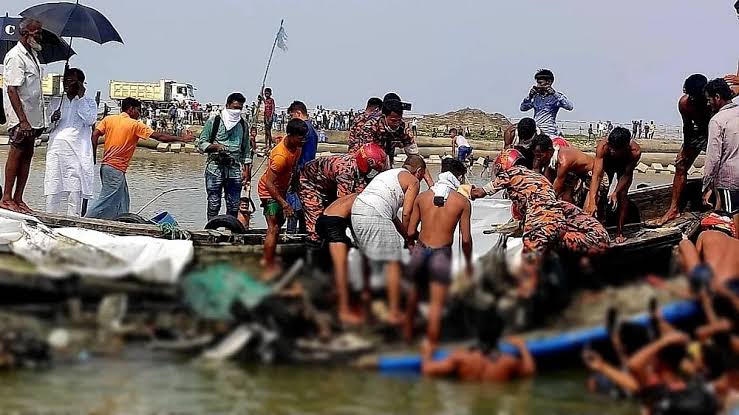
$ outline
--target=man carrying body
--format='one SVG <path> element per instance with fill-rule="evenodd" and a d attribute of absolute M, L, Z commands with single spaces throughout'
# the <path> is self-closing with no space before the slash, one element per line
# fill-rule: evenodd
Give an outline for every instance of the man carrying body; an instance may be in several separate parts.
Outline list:
<path fill-rule="evenodd" d="M 271 88 L 265 88 L 263 92 L 264 96 L 263 98 L 260 94 L 259 99 L 264 101 L 264 109 L 263 113 L 264 119 L 264 130 L 266 147 L 269 151 L 272 147 L 272 132 L 273 120 L 275 109 L 275 102 L 272 96 L 272 92 Z"/>
<path fill-rule="evenodd" d="M 360 193 L 374 176 L 387 169 L 387 156 L 379 145 L 371 143 L 362 146 L 358 152 L 331 156 L 321 157 L 306 164 L 300 175 L 300 187 L 299 194 L 306 218 L 306 230 L 311 241 L 317 242 L 319 238 L 316 232 L 316 221 L 326 207 L 335 200 L 353 193 Z"/>
<path fill-rule="evenodd" d="M 704 200 L 707 204 L 712 192 L 716 194 L 717 208 L 733 216 L 735 231 L 735 237 L 739 239 L 739 107 L 732 102 L 733 93 L 724 79 L 716 79 L 709 82 L 705 88 L 705 95 L 715 115 L 710 120 L 708 130 L 708 141 L 704 171 L 703 184 Z"/>
<path fill-rule="evenodd" d="M 712 111 L 706 100 L 704 89 L 708 81 L 704 75 L 695 74 L 688 77 L 685 81 L 683 89 L 684 95 L 679 99 L 678 107 L 683 123 L 683 144 L 676 158 L 675 164 L 676 170 L 673 181 L 671 203 L 667 211 L 656 224 L 662 225 L 680 216 L 680 203 L 687 179 L 688 171 L 695 161 L 701 151 L 706 151 L 708 139 L 708 125 L 712 115 Z"/>
<path fill-rule="evenodd" d="M 103 160 L 100 169 L 102 189 L 98 198 L 87 211 L 86 218 L 114 219 L 121 215 L 129 212 L 130 200 L 125 174 L 135 151 L 139 139 L 151 138 L 163 142 L 190 142 L 193 138 L 189 134 L 183 137 L 173 136 L 154 131 L 149 127 L 139 121 L 141 109 L 141 102 L 133 98 L 125 98 L 121 104 L 121 114 L 105 117 L 96 127 L 92 135 L 93 154 L 95 155 L 99 138 L 105 136 Z"/>
<path fill-rule="evenodd" d="M 519 357 L 506 353 L 502 353 L 497 350 L 499 338 L 503 331 L 503 323 L 501 318 L 497 315 L 495 310 L 479 311 L 477 326 L 478 344 L 475 348 L 454 350 L 448 357 L 437 361 L 433 360 L 434 345 L 426 341 L 422 344 L 421 356 L 422 360 L 422 372 L 424 376 L 434 377 L 453 376 L 463 381 L 490 382 L 507 382 L 516 378 L 524 378 L 533 376 L 536 370 L 535 361 L 527 348 L 524 340 L 517 337 L 508 337 L 506 341 L 517 349 Z"/>
<path fill-rule="evenodd" d="M 300 157 L 301 151 L 308 128 L 304 121 L 297 119 L 292 119 L 288 124 L 286 130 L 287 136 L 270 151 L 268 165 L 258 184 L 258 195 L 261 200 L 263 211 L 268 228 L 264 244 L 264 251 L 261 265 L 265 268 L 264 275 L 270 277 L 274 276 L 277 270 L 274 258 L 280 229 L 284 223 L 286 217 L 293 216 L 293 209 L 286 200 L 287 192 Z"/>
<path fill-rule="evenodd" d="M 535 137 L 531 146 L 534 154 L 534 171 L 540 172 L 553 184 L 555 193 L 558 199 L 569 202 L 579 207 L 583 206 L 590 190 L 594 158 L 574 147 L 559 147 L 555 149 L 550 138 L 543 134 Z M 608 186 L 601 186 L 600 194 L 607 196 Z"/>
<path fill-rule="evenodd" d="M 406 155 L 418 155 L 419 151 L 414 138 L 406 129 L 403 120 L 403 104 L 399 99 L 387 98 L 383 102 L 382 111 L 379 116 L 372 117 L 365 121 L 361 128 L 353 128 L 350 132 L 348 141 L 349 143 L 349 152 L 355 152 L 363 145 L 369 143 L 375 143 L 381 146 L 390 159 L 391 165 L 395 147 L 403 147 Z M 423 178 L 429 186 L 433 185 L 433 180 L 428 172 L 426 172 L 427 176 Z"/>
<path fill-rule="evenodd" d="M 552 136 L 561 136 L 559 128 L 556 122 L 557 112 L 562 108 L 569 111 L 573 110 L 573 105 L 562 93 L 555 91 L 552 87 L 554 80 L 554 75 L 549 69 L 542 69 L 537 72 L 534 77 L 536 84 L 531 89 L 528 96 L 524 98 L 520 106 L 520 110 L 524 112 L 534 109 L 534 117 L 536 124 L 543 133 Z"/>
<path fill-rule="evenodd" d="M 251 141 L 247 134 L 248 128 L 241 116 L 246 98 L 240 93 L 233 93 L 228 96 L 224 109 L 215 117 L 207 120 L 198 141 L 198 148 L 204 153 L 208 154 L 205 171 L 205 180 L 207 195 L 207 217 L 209 221 L 219 214 L 221 206 L 221 202 L 225 192 L 226 214 L 234 217 L 238 216 L 242 188 L 249 187 L 251 180 L 252 152 Z"/>
<path fill-rule="evenodd" d="M 389 312 L 388 324 L 399 325 L 403 322 L 400 311 L 400 286 L 402 274 L 402 251 L 415 201 L 419 191 L 419 181 L 426 173 L 426 164 L 420 156 L 409 155 L 402 168 L 391 169 L 377 175 L 356 199 L 352 208 L 351 220 L 356 242 L 361 252 L 375 265 L 384 266 L 388 294 Z M 402 208 L 402 221 L 397 218 L 398 211 Z"/>
<path fill-rule="evenodd" d="M 493 195 L 501 190 L 505 190 L 513 205 L 513 210 L 522 215 L 523 233 L 523 266 L 519 280 L 519 294 L 523 297 L 528 297 L 533 294 L 537 286 L 540 267 L 545 255 L 552 250 L 577 256 L 595 256 L 603 253 L 610 245 L 608 233 L 596 219 L 583 213 L 579 208 L 567 202 L 557 200 L 552 186 L 545 177 L 521 165 L 525 160 L 517 149 L 509 149 L 502 152 L 495 161 L 493 169 L 493 181 L 480 188 L 473 188 L 471 194 L 473 200 L 479 198 Z"/>
<path fill-rule="evenodd" d="M 93 196 L 94 176 L 93 148 L 91 140 L 92 127 L 97 120 L 97 106 L 94 100 L 85 96 L 84 73 L 75 67 L 66 71 L 64 78 L 65 96 L 53 98 L 49 104 L 49 112 L 53 124 L 47 149 L 44 189 L 47 212 L 79 217 L 82 213 L 82 199 L 89 199 Z M 61 202 L 66 199 L 67 203 L 65 208 Z"/>
<path fill-rule="evenodd" d="M 628 192 L 631 186 L 635 169 L 641 157 L 641 149 L 638 143 L 631 139 L 631 135 L 628 130 L 622 127 L 615 127 L 607 138 L 598 143 L 593 167 L 593 171 L 590 189 L 584 208 L 585 214 L 596 216 L 599 195 L 604 172 L 608 178 L 610 188 L 610 183 L 614 174 L 618 177 L 615 191 L 608 197 L 608 205 L 614 210 L 618 210 L 618 214 L 615 243 L 623 243 L 626 239 L 623 234 L 623 228 L 628 209 Z"/>
<path fill-rule="evenodd" d="M 5 178 L 2 198 L 0 202 L 0 208 L 23 213 L 33 212 L 22 199 L 29 175 L 35 140 L 40 137 L 46 127 L 44 114 L 42 90 L 42 73 L 37 53 L 41 51 L 41 44 L 42 24 L 36 20 L 25 18 L 18 24 L 21 35 L 19 42 L 4 56 L 3 80 L 7 93 L 6 114 L 8 131 L 10 139 L 10 148 L 5 169 Z"/>
<path fill-rule="evenodd" d="M 415 285 L 409 297 L 407 311 L 405 332 L 407 340 L 411 340 L 420 290 L 428 289 L 430 297 L 428 317 L 427 340 L 435 348 L 439 339 L 442 314 L 447 291 L 452 281 L 452 246 L 457 227 L 459 224 L 462 248 L 466 263 L 466 272 L 469 278 L 472 274 L 472 253 L 473 245 L 470 229 L 471 205 L 469 199 L 456 191 L 464 180 L 467 170 L 464 164 L 458 160 L 451 159 L 443 165 L 439 179 L 431 189 L 420 194 L 415 201 L 408 229 L 408 239 L 412 253 L 411 261 L 406 270 L 407 276 Z M 420 222 L 421 229 L 419 234 L 417 229 Z"/>

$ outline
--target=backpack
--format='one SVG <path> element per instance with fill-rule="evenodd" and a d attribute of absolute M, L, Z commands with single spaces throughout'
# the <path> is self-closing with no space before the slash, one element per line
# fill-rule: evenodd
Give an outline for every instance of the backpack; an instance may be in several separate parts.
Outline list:
<path fill-rule="evenodd" d="M 213 122 L 212 128 L 209 139 L 209 144 L 214 144 L 216 136 L 220 127 L 221 119 L 221 115 L 216 115 Z M 242 128 L 242 139 L 248 139 L 246 131 L 247 131 L 246 123 L 242 118 L 239 122 Z"/>

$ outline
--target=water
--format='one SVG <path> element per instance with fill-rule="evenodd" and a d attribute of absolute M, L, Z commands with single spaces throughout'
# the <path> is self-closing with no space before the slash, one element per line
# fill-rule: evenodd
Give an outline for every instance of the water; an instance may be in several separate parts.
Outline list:
<path fill-rule="evenodd" d="M 443 380 L 422 379 L 414 376 L 392 377 L 354 370 L 322 367 L 273 367 L 241 366 L 231 363 L 212 366 L 180 360 L 169 355 L 153 353 L 143 349 L 132 349 L 119 358 L 94 359 L 77 365 L 60 367 L 47 371 L 6 373 L 0 375 L 0 397 L 4 413 L 15 413 L 178 414 L 379 414 L 587 414 L 616 415 L 638 413 L 635 406 L 588 395 L 583 388 L 584 376 L 583 372 L 564 372 L 506 385 L 482 384 L 466 384 Z"/>
<path fill-rule="evenodd" d="M 169 354 L 151 352 L 143 347 L 126 350 L 124 356 L 99 358 L 75 365 L 65 365 L 43 371 L 24 371 L 0 374 L 0 398 L 3 413 L 89 413 L 112 414 L 124 413 L 233 414 L 255 413 L 284 414 L 395 414 L 591 414 L 612 415 L 637 413 L 637 407 L 628 403 L 620 403 L 590 395 L 584 388 L 586 373 L 582 370 L 541 375 L 532 380 L 505 385 L 483 385 L 424 379 L 417 377 L 393 377 L 347 368 L 313 367 L 243 367 L 233 363 L 210 367 Z M 171 212 L 184 227 L 196 229 L 204 226 L 206 199 L 203 182 L 204 157 L 195 155 L 162 154 L 145 150 L 136 153 L 127 174 L 134 212 L 161 192 L 174 187 L 194 187 L 200 190 L 168 194 L 147 208 L 143 216 L 153 216 L 164 209 Z M 33 162 L 32 171 L 26 193 L 27 200 L 33 208 L 44 209 L 43 178 L 45 149 L 39 148 Z M 263 226 L 263 219 L 257 214 L 253 226 Z M 0 161 L 6 158 L 7 150 L 0 150 Z M 480 182 L 478 166 L 475 180 Z"/>

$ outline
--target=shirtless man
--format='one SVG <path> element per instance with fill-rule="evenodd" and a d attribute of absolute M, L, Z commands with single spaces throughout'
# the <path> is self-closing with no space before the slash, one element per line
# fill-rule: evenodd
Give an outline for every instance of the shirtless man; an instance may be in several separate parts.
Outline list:
<path fill-rule="evenodd" d="M 327 244 L 332 261 L 338 301 L 338 317 L 342 323 L 350 325 L 362 324 L 363 319 L 351 312 L 349 304 L 348 277 L 348 253 L 351 246 L 351 241 L 345 232 L 350 225 L 351 210 L 358 193 L 353 193 L 348 195 L 341 197 L 329 205 L 318 218 L 315 225 L 315 231 L 323 244 Z"/>
<path fill-rule="evenodd" d="M 594 159 L 575 147 L 561 147 L 555 151 L 552 141 L 548 136 L 542 134 L 535 137 L 532 143 L 534 158 L 533 166 L 535 171 L 541 172 L 553 185 L 557 198 L 571 203 L 579 207 L 583 206 L 590 188 Z"/>
<path fill-rule="evenodd" d="M 706 266 L 712 276 L 710 284 L 714 291 L 718 292 L 731 286 L 739 287 L 739 241 L 719 231 L 708 230 L 701 233 L 694 245 L 690 240 L 683 240 L 679 245 L 679 252 L 683 271 L 690 276 L 697 276 L 704 271 Z"/>
<path fill-rule="evenodd" d="M 673 182 L 671 204 L 667 211 L 656 224 L 660 226 L 680 216 L 680 201 L 687 179 L 688 170 L 693 164 L 701 151 L 706 151 L 708 139 L 708 124 L 713 114 L 704 93 L 704 89 L 708 81 L 704 75 L 694 74 L 686 79 L 683 88 L 684 95 L 680 99 L 678 103 L 678 109 L 682 119 L 684 140 L 682 147 L 676 158 L 675 164 L 676 170 Z"/>
<path fill-rule="evenodd" d="M 452 376 L 464 381 L 489 382 L 506 382 L 516 378 L 532 377 L 537 369 L 533 358 L 527 348 L 524 340 L 517 337 L 507 337 L 506 342 L 517 348 L 519 357 L 497 351 L 497 344 L 503 329 L 502 319 L 493 311 L 480 312 L 481 316 L 478 316 L 478 347 L 473 349 L 459 349 L 454 351 L 447 357 L 437 361 L 433 360 L 434 347 L 427 341 L 422 344 L 422 375 L 431 377 Z"/>
<path fill-rule="evenodd" d="M 462 248 L 465 258 L 467 275 L 472 276 L 472 250 L 473 246 L 470 229 L 471 205 L 469 200 L 456 191 L 464 180 L 467 170 L 463 162 L 455 159 L 447 159 L 443 165 L 438 180 L 431 189 L 420 194 L 415 201 L 408 229 L 408 239 L 412 254 L 411 260 L 406 270 L 406 276 L 416 284 L 408 299 L 405 331 L 406 339 L 411 341 L 419 294 L 422 285 L 428 285 L 430 294 L 430 303 L 428 319 L 427 339 L 434 347 L 437 343 L 439 338 L 442 313 L 447 292 L 452 280 L 452 246 L 457 227 L 460 226 Z M 420 221 L 421 227 L 420 235 L 417 230 Z"/>
<path fill-rule="evenodd" d="M 519 122 L 508 127 L 504 133 L 504 148 L 510 148 L 514 146 L 519 146 L 528 147 L 537 132 L 536 122 L 531 118 L 522 118 Z"/>
<path fill-rule="evenodd" d="M 631 133 L 623 127 L 615 127 L 606 139 L 600 141 L 597 146 L 590 189 L 584 208 L 585 213 L 595 216 L 597 212 L 598 201 L 597 199 L 604 173 L 608 176 L 609 185 L 615 172 L 617 179 L 616 190 L 608 198 L 608 205 L 614 210 L 618 209 L 618 217 L 615 244 L 623 243 L 626 239 L 623 234 L 623 226 L 626 218 L 628 207 L 628 192 L 631 186 L 635 169 L 641 157 L 641 149 L 638 143 L 631 139 Z"/>

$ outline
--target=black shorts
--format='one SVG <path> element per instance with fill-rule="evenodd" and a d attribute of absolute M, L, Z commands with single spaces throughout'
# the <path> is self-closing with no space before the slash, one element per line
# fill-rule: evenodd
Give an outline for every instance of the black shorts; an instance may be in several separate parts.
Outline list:
<path fill-rule="evenodd" d="M 351 246 L 351 239 L 347 236 L 346 231 L 349 226 L 349 219 L 336 216 L 321 215 L 317 220 L 315 227 L 317 235 L 325 243 L 344 243 Z"/>
<path fill-rule="evenodd" d="M 37 138 L 41 136 L 45 129 L 32 129 L 32 135 L 24 136 L 20 134 L 21 131 L 19 126 L 17 125 L 8 130 L 9 138 L 9 143 L 14 147 L 22 149 L 29 147 L 33 147 Z"/>
<path fill-rule="evenodd" d="M 729 214 L 732 215 L 739 213 L 739 191 L 735 190 L 717 189 L 717 197 L 719 204 L 720 210 Z"/>

